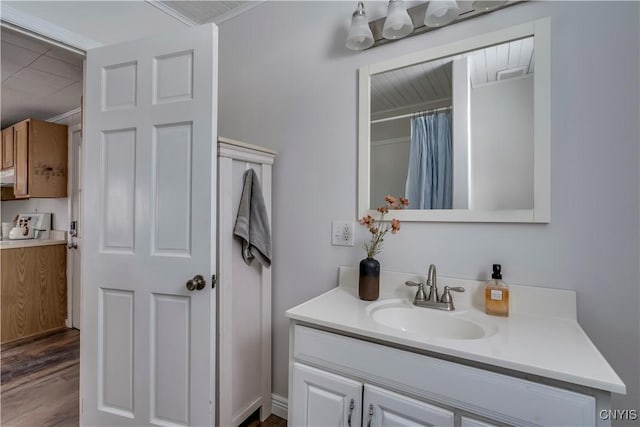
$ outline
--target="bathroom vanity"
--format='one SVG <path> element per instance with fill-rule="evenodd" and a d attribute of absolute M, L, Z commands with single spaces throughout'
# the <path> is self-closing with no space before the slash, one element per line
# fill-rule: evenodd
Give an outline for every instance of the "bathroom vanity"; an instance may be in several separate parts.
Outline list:
<path fill-rule="evenodd" d="M 374 302 L 360 301 L 357 295 L 357 268 L 341 267 L 338 287 L 286 312 L 290 320 L 289 424 L 294 425 L 377 426 L 388 425 L 490 426 L 519 425 L 607 426 L 611 423 L 600 412 L 610 409 L 610 393 L 625 393 L 626 387 L 576 322 L 576 293 L 570 291 L 510 285 L 512 302 L 509 318 L 488 317 L 483 311 L 483 283 L 457 279 L 439 278 L 439 286 L 464 286 L 467 292 L 455 295 L 456 311 L 446 312 L 411 305 L 416 289 L 404 286 L 405 280 L 424 281 L 424 276 L 382 272 L 380 299 Z"/>

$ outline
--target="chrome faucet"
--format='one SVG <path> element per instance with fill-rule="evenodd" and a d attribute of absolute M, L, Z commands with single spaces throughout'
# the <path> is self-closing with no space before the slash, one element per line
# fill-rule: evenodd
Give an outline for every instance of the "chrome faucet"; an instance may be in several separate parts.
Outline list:
<path fill-rule="evenodd" d="M 430 264 L 428 271 L 426 287 L 427 285 L 430 289 L 429 295 L 427 299 L 428 301 L 437 302 L 439 301 L 438 294 L 436 275 L 436 268 L 434 264 Z"/>
<path fill-rule="evenodd" d="M 409 281 L 404 283 L 408 286 L 414 286 L 418 287 L 413 304 L 420 307 L 424 307 L 438 309 L 447 311 L 451 311 L 455 310 L 452 297 L 449 291 L 462 292 L 466 290 L 462 287 L 455 287 L 445 286 L 441 299 L 438 296 L 438 292 L 436 276 L 436 268 L 434 264 L 431 264 L 428 269 L 427 280 L 426 284 Z M 424 287 L 427 286 L 431 289 L 427 298 Z"/>

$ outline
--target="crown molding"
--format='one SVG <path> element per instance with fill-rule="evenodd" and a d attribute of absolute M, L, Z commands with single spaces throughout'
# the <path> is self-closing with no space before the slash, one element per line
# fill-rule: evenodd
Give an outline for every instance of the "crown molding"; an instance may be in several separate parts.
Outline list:
<path fill-rule="evenodd" d="M 201 24 L 188 17 L 159 0 L 145 0 L 145 2 L 188 26 L 193 27 Z M 217 25 L 232 19 L 258 6 L 267 0 L 257 0 L 255 1 L 250 1 L 238 7 L 234 8 L 223 14 L 213 19 L 213 23 Z"/>
<path fill-rule="evenodd" d="M 48 119 L 45 121 L 56 123 L 74 115 L 77 114 L 81 113 L 81 107 L 77 107 L 77 108 Z"/>
<path fill-rule="evenodd" d="M 157 0 L 143 0 L 148 4 L 154 7 L 184 24 L 188 26 L 193 27 L 200 25 L 196 22 L 162 2 Z"/>
<path fill-rule="evenodd" d="M 102 46 L 103 44 L 92 39 L 78 34 L 40 18 L 34 16 L 20 11 L 3 3 L 0 12 L 0 18 L 2 26 L 17 31 L 21 33 L 83 55 L 86 50 Z"/>
<path fill-rule="evenodd" d="M 266 2 L 266 0 L 254 0 L 246 2 L 241 6 L 235 8 L 219 16 L 214 19 L 214 23 L 218 24 L 218 25 L 222 23 L 232 19 L 260 5 Z"/>

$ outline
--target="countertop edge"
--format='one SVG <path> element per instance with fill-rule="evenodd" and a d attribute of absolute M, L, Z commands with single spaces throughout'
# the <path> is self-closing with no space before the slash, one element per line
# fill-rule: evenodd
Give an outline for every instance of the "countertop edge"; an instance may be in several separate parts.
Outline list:
<path fill-rule="evenodd" d="M 67 243 L 66 240 L 54 239 L 56 240 L 14 240 L 4 241 L 0 242 L 0 250 L 4 250 L 25 248 L 46 246 L 57 245 L 63 245 Z"/>

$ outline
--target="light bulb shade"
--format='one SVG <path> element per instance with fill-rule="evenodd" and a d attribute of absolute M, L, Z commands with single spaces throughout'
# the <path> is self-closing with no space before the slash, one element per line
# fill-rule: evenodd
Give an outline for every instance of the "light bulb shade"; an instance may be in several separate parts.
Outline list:
<path fill-rule="evenodd" d="M 502 6 L 508 2 L 505 0 L 477 0 L 473 2 L 472 6 L 474 10 L 479 10 L 486 11 L 494 9 Z"/>
<path fill-rule="evenodd" d="M 374 38 L 365 14 L 363 8 L 361 13 L 358 13 L 360 9 L 353 14 L 350 30 L 347 38 L 346 45 L 348 49 L 357 51 L 366 49 L 370 47 L 374 44 Z"/>
<path fill-rule="evenodd" d="M 406 36 L 412 32 L 414 28 L 411 18 L 406 10 L 406 6 L 402 0 L 390 0 L 388 7 L 388 15 L 383 26 L 382 36 L 387 39 L 398 39 Z"/>
<path fill-rule="evenodd" d="M 425 16 L 424 24 L 429 27 L 440 27 L 449 24 L 457 18 L 459 13 L 459 9 L 456 0 L 431 0 L 428 5 Z"/>
<path fill-rule="evenodd" d="M 346 47 L 352 50 L 363 50 L 372 46 L 374 42 L 374 38 L 365 15 L 353 15 L 352 21 L 349 33 L 347 38 Z"/>

